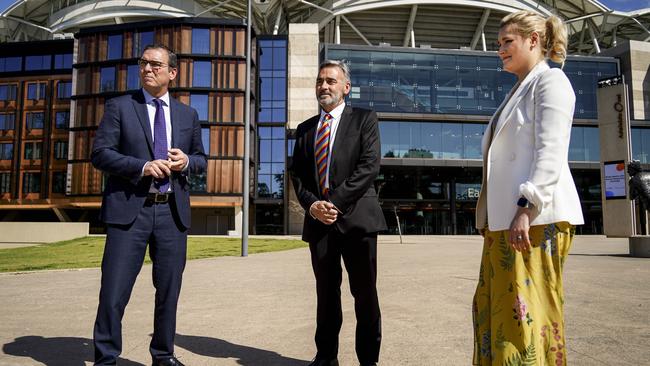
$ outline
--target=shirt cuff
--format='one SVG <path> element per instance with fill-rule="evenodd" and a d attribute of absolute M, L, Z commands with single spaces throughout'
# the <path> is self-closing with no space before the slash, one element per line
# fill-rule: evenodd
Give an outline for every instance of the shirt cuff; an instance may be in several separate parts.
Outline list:
<path fill-rule="evenodd" d="M 533 205 L 536 212 L 540 214 L 543 208 L 544 203 L 541 195 L 535 186 L 531 182 L 527 181 L 527 182 L 521 184 L 519 188 L 520 196 L 524 197 Z"/>

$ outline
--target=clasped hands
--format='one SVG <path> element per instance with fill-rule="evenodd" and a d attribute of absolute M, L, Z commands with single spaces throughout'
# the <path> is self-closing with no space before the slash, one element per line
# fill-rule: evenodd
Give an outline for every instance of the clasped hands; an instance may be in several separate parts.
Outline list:
<path fill-rule="evenodd" d="M 186 154 L 178 148 L 172 148 L 168 150 L 168 159 L 159 159 L 147 162 L 144 167 L 144 176 L 152 176 L 158 179 L 170 176 L 172 171 L 182 171 L 188 162 L 188 158 Z"/>
<path fill-rule="evenodd" d="M 337 219 L 338 215 L 338 211 L 335 205 L 330 202 L 326 201 L 316 201 L 310 206 L 309 211 L 310 215 L 326 225 L 330 225 L 334 223 Z"/>

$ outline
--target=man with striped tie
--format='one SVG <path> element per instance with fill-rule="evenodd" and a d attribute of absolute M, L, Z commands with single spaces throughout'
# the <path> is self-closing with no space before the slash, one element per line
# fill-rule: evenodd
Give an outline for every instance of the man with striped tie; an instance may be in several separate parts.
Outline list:
<path fill-rule="evenodd" d="M 317 290 L 317 325 L 315 338 L 317 354 L 310 366 L 338 366 L 338 335 L 342 324 L 341 295 L 340 287 L 342 279 L 341 257 L 347 270 L 354 299 L 357 322 L 356 335 L 356 352 L 361 366 L 373 366 L 378 362 L 381 337 L 381 318 L 376 288 L 377 268 L 377 232 L 387 228 L 373 183 L 379 172 L 380 162 L 380 140 L 376 112 L 347 106 L 344 97 L 350 92 L 350 77 L 347 65 L 342 62 L 328 60 L 321 64 L 316 82 L 316 96 L 322 110 L 319 114 L 298 125 L 290 173 L 299 202 L 306 211 L 302 238 L 309 243 Z"/>

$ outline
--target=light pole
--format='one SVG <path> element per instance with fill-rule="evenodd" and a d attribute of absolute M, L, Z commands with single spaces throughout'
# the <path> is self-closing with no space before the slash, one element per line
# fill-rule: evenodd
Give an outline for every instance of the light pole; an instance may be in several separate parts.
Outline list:
<path fill-rule="evenodd" d="M 242 222 L 242 231 L 241 236 L 242 240 L 241 253 L 242 258 L 248 256 L 249 199 L 250 197 L 250 124 L 250 102 L 251 92 L 250 87 L 251 83 L 250 81 L 251 75 L 250 71 L 251 65 L 251 37 L 252 39 L 251 29 L 252 17 L 251 0 L 247 0 L 247 16 L 246 21 L 247 25 L 246 38 L 246 66 L 245 89 L 244 138 L 243 184 Z"/>

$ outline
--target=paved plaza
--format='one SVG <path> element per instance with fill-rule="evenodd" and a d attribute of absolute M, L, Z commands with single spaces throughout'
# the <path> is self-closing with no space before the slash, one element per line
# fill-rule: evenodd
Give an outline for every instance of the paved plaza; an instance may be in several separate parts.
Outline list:
<path fill-rule="evenodd" d="M 180 300 L 176 344 L 177 357 L 187 365 L 244 366 L 306 366 L 315 353 L 313 338 L 315 326 L 315 289 L 308 248 L 253 255 L 246 258 L 228 257 L 189 261 L 187 266 Z M 379 237 L 379 293 L 383 319 L 382 366 L 423 365 L 470 365 L 472 352 L 471 300 L 476 285 L 482 242 L 479 236 L 408 236 L 401 245 L 397 236 Z M 628 257 L 627 241 L 596 236 L 578 236 L 566 264 L 565 281 L 566 301 L 565 310 L 569 365 L 650 365 L 650 259 Z M 72 366 L 90 365 L 92 358 L 92 330 L 97 304 L 100 276 L 99 268 L 11 274 L 0 274 L 0 365 L 14 366 L 27 365 Z M 152 330 L 153 290 L 151 282 L 151 265 L 143 266 L 124 318 L 123 366 L 150 365 L 148 346 Z M 354 350 L 354 309 L 344 276 L 343 295 L 344 317 L 339 356 L 342 366 L 357 366 Z"/>

